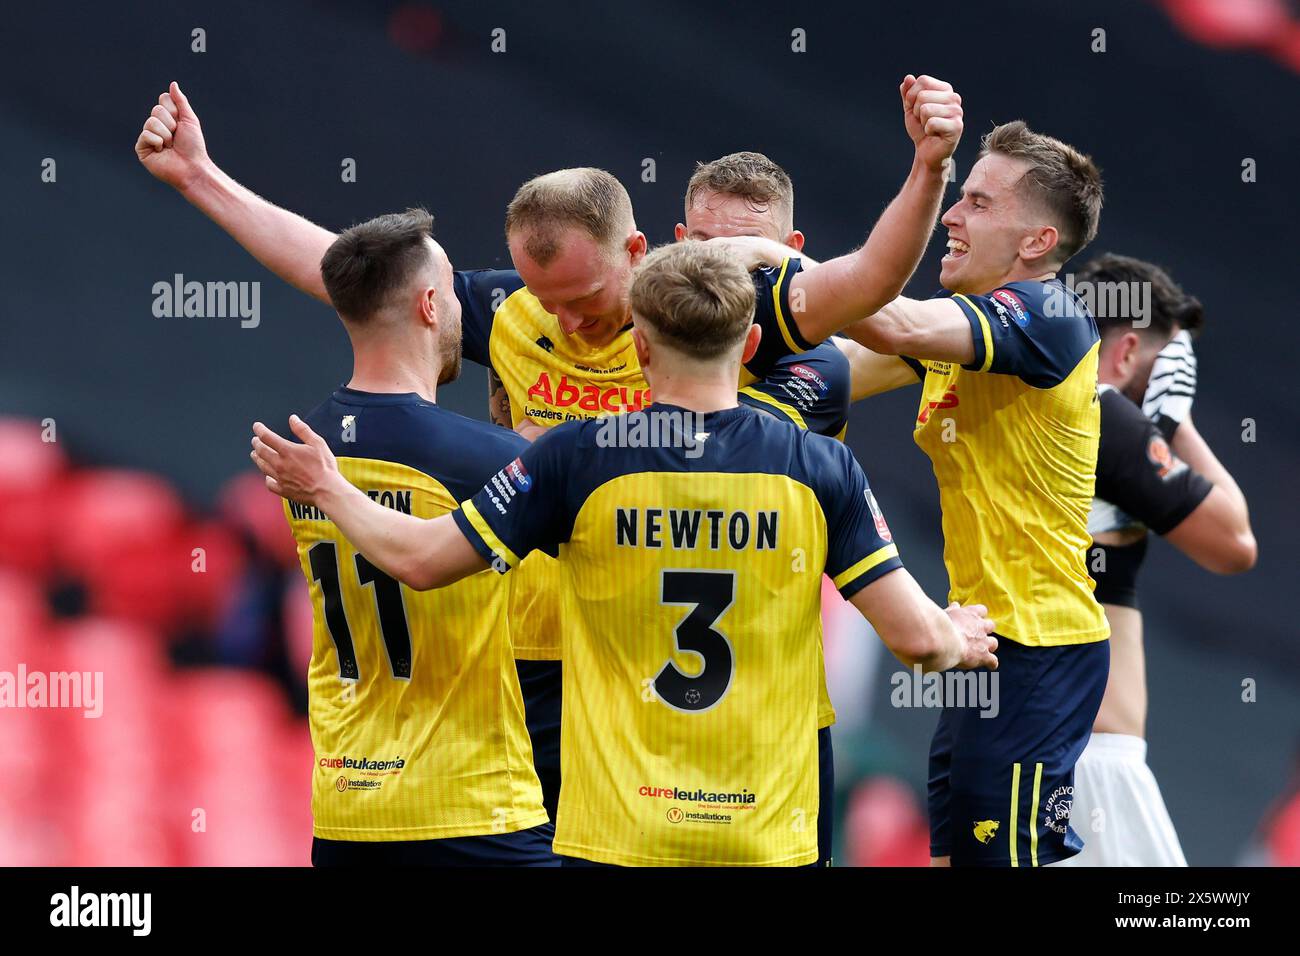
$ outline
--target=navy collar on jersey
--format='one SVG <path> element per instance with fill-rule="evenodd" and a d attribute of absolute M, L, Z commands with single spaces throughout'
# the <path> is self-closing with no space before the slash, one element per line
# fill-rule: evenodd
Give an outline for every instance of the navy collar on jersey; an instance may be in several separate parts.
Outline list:
<path fill-rule="evenodd" d="M 357 390 L 341 384 L 334 392 L 334 398 L 342 404 L 365 406 L 387 406 L 409 404 L 421 404 L 437 407 L 422 396 L 414 392 L 396 393 L 376 393 Z"/>
<path fill-rule="evenodd" d="M 705 423 L 711 426 L 727 424 L 737 419 L 753 414 L 753 410 L 746 405 L 739 405 L 735 407 L 703 413 L 705 418 Z M 650 412 L 678 412 L 683 414 L 697 415 L 701 413 L 682 407 L 661 402 L 654 402 L 643 411 Z"/>

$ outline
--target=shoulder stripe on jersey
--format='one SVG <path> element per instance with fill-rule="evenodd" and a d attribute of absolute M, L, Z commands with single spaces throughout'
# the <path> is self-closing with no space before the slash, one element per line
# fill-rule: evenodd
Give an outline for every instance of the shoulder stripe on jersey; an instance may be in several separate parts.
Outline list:
<path fill-rule="evenodd" d="M 781 291 L 786 280 L 787 272 L 791 260 L 787 258 L 782 261 L 781 269 L 776 282 L 772 288 L 774 311 L 784 341 L 792 354 L 800 354 L 806 351 L 795 342 L 789 330 L 786 318 L 783 313 L 781 306 Z"/>
<path fill-rule="evenodd" d="M 885 561 L 891 558 L 898 557 L 898 550 L 896 545 L 890 544 L 874 552 L 833 578 L 833 584 L 839 588 Z"/>
<path fill-rule="evenodd" d="M 491 528 L 479 512 L 471 500 L 466 500 L 460 506 L 473 528 L 477 531 L 487 545 L 512 568 L 517 567 L 521 561 L 508 546 L 504 544 Z"/>
<path fill-rule="evenodd" d="M 778 400 L 774 397 L 752 387 L 743 387 L 739 391 L 759 402 L 775 407 L 793 423 L 802 429 L 808 430 L 808 427 L 799 411 L 794 407 Z"/>
<path fill-rule="evenodd" d="M 975 313 L 979 318 L 985 350 L 984 360 L 980 369 L 981 372 L 987 372 L 991 366 L 993 358 L 993 345 L 991 331 L 988 318 L 977 305 L 964 295 L 957 293 L 954 297 L 966 303 Z"/>

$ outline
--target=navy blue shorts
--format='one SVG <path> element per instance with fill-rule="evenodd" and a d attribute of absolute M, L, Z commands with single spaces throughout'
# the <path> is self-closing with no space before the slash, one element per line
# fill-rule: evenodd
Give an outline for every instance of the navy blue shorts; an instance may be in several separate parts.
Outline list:
<path fill-rule="evenodd" d="M 312 866 L 319 867 L 388 866 L 560 866 L 560 859 L 552 852 L 553 824 L 545 824 L 511 833 L 413 841 L 344 841 L 314 838 L 311 853 Z"/>
<path fill-rule="evenodd" d="M 818 859 L 816 866 L 831 866 L 833 853 L 834 806 L 834 762 L 830 726 L 818 730 L 819 772 Z"/>
<path fill-rule="evenodd" d="M 985 717 L 978 706 L 944 706 L 930 749 L 928 798 L 932 857 L 950 856 L 953 866 L 1040 866 L 1071 857 L 1082 849 L 1082 840 L 1070 824 L 1075 764 L 1088 741 L 1106 686 L 1109 667 L 1109 641 L 1052 647 L 1029 647 L 999 636 L 999 670 L 967 672 L 996 680 L 996 716 Z"/>
<path fill-rule="evenodd" d="M 560 751 L 562 697 L 562 662 L 518 660 L 516 666 L 524 702 L 526 723 L 532 746 L 535 768 L 541 784 L 544 806 L 553 824 L 555 820 L 561 780 Z"/>

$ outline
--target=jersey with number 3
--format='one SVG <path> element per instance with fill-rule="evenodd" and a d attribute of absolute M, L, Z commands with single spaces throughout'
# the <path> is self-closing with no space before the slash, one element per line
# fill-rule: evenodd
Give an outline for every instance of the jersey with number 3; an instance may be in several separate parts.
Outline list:
<path fill-rule="evenodd" d="M 846 597 L 900 566 L 898 552 L 861 469 L 843 444 L 743 406 L 699 416 L 657 403 L 644 412 L 561 426 L 542 437 L 455 513 L 457 524 L 484 557 L 512 567 L 535 548 L 554 554 L 563 575 L 565 701 L 562 720 L 563 787 L 557 816 L 556 853 L 624 865 L 801 865 L 817 859 L 818 765 L 815 728 L 821 672 L 820 577 L 827 572 Z"/>
<path fill-rule="evenodd" d="M 488 570 L 443 589 L 417 592 L 400 585 L 355 550 L 324 512 L 288 501 L 284 504 L 312 599 L 314 640 L 309 675 L 309 720 L 315 754 L 312 797 L 315 836 L 328 839 L 366 841 L 424 840 L 512 832 L 547 822 L 525 722 L 506 611 L 511 589 Z M 459 416 L 411 394 L 372 394 L 341 387 L 306 420 L 328 442 L 346 479 L 382 505 L 424 519 L 450 512 L 527 443 L 513 433 Z"/>

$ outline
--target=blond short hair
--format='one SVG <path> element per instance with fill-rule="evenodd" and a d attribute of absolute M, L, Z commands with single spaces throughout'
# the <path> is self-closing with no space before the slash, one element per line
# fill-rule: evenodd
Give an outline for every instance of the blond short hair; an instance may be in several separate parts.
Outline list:
<path fill-rule="evenodd" d="M 744 338 L 753 320 L 756 299 L 753 281 L 741 263 L 731 255 L 704 243 L 685 242 L 666 245 L 649 253 L 636 272 L 630 291 L 632 312 L 650 325 L 656 338 L 682 354 L 703 361 L 715 359 L 738 346 Z"/>
<path fill-rule="evenodd" d="M 630 198 L 624 186 L 610 173 L 592 166 L 555 171 L 534 178 L 521 185 L 508 207 L 505 224 L 507 239 L 514 235 L 525 234 L 524 247 L 528 255 L 541 266 L 545 267 L 558 256 L 561 250 L 560 236 L 566 228 L 580 228 L 601 245 L 612 246 L 626 237 L 635 226 Z"/>
<path fill-rule="evenodd" d="M 700 192 L 739 196 L 755 206 L 772 208 L 776 211 L 778 228 L 787 233 L 793 229 L 793 210 L 794 194 L 792 180 L 783 168 L 762 153 L 751 151 L 742 151 L 726 155 L 710 162 L 698 164 L 688 184 L 685 200 L 685 208 L 688 214 Z"/>
<path fill-rule="evenodd" d="M 995 153 L 1024 161 L 1029 166 L 1020 183 L 1023 194 L 1043 205 L 1052 216 L 1058 228 L 1060 257 L 1062 263 L 1083 249 L 1096 236 L 1103 199 L 1103 188 L 1100 170 L 1090 156 L 1055 138 L 1034 132 L 1021 120 L 997 126 L 982 138 L 980 156 Z"/>

